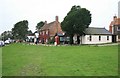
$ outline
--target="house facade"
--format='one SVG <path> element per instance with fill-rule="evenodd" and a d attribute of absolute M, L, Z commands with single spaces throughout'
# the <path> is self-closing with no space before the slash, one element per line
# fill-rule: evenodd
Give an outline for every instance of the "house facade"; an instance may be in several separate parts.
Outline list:
<path fill-rule="evenodd" d="M 111 43 L 112 41 L 112 33 L 105 29 L 106 28 L 102 28 L 88 27 L 90 28 L 86 28 L 83 36 L 78 37 L 76 34 L 74 35 L 73 40 L 74 44 L 96 44 L 107 43 Z M 55 19 L 56 20 L 50 23 L 47 23 L 47 20 L 44 25 L 40 30 L 39 35 L 39 41 L 42 43 L 46 43 L 50 41 L 55 38 L 56 34 L 57 35 L 59 36 L 59 40 L 64 43 L 66 42 L 64 41 L 69 42 L 69 38 L 70 38 L 69 36 L 65 36 L 65 34 L 62 30 L 60 22 L 58 20 L 58 16 L 56 16 Z"/>
<path fill-rule="evenodd" d="M 46 20 L 44 25 L 40 30 L 39 36 L 40 42 L 45 43 L 46 43 L 54 38 L 56 34 L 63 34 L 63 32 L 61 28 L 61 25 L 58 19 L 58 16 L 56 16 L 55 19 L 56 20 L 50 23 L 46 23 L 48 22 Z"/>
<path fill-rule="evenodd" d="M 112 33 L 111 33 L 107 30 L 105 28 L 101 28 L 89 27 L 90 28 L 86 28 L 85 33 L 85 35 L 84 35 L 79 38 L 80 40 L 80 44 L 96 44 L 107 43 L 111 43 L 112 41 Z M 74 42 L 75 42 L 75 41 L 74 40 Z"/>
<path fill-rule="evenodd" d="M 114 16 L 113 18 L 113 22 L 112 20 L 109 26 L 109 30 L 113 35 L 112 40 L 113 38 L 113 42 L 120 42 L 120 18 L 117 18 L 117 16 Z"/>
<path fill-rule="evenodd" d="M 107 43 L 111 43 L 112 41 L 112 36 L 110 35 L 85 35 L 87 36 L 82 36 L 82 43 L 80 44 L 98 44 Z"/>

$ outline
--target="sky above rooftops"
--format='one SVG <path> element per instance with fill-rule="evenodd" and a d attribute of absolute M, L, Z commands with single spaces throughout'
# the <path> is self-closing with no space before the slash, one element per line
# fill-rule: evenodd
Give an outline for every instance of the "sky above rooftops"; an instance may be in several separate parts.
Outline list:
<path fill-rule="evenodd" d="M 109 25 L 112 20 L 113 20 L 113 16 L 116 15 L 118 16 L 118 3 L 120 0 L 0 0 L 0 33 L 4 32 L 5 31 L 11 30 L 14 26 L 14 24 L 20 21 L 24 20 L 28 20 L 29 24 L 29 28 L 30 30 L 35 31 L 35 28 L 38 22 L 47 20 L 45 21 L 49 22 L 47 23 L 54 21 L 56 15 L 59 16 L 59 21 L 62 22 L 64 17 L 65 17 L 70 10 L 73 5 L 79 5 L 83 8 L 86 8 L 91 12 L 92 16 L 92 21 L 90 25 L 90 27 L 105 27 L 107 30 L 109 27 Z"/>

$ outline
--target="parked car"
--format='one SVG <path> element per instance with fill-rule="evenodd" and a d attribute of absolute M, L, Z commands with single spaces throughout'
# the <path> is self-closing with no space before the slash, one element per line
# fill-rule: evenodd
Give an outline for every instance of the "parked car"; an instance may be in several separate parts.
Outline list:
<path fill-rule="evenodd" d="M 0 47 L 5 46 L 5 45 L 4 41 L 0 41 Z"/>
<path fill-rule="evenodd" d="M 9 44 L 11 42 L 9 40 L 5 40 L 5 44 Z"/>

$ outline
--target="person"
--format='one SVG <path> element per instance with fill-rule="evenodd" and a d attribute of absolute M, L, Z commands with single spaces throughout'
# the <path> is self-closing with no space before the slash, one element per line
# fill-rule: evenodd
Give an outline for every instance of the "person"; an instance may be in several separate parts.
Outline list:
<path fill-rule="evenodd" d="M 35 36 L 34 41 L 34 43 L 37 44 L 37 38 Z"/>
<path fill-rule="evenodd" d="M 60 44 L 59 37 L 60 36 L 55 36 L 55 46 L 59 45 Z"/>
<path fill-rule="evenodd" d="M 54 45 L 57 46 L 57 42 L 55 40 Z"/>

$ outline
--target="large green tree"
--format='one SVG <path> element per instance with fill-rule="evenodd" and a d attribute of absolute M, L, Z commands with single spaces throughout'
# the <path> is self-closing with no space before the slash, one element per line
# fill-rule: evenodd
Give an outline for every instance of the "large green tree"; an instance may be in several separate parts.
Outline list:
<path fill-rule="evenodd" d="M 28 21 L 26 20 L 22 20 L 24 21 L 21 21 L 15 24 L 14 27 L 13 29 L 12 27 L 12 31 L 14 38 L 14 39 L 18 39 L 23 40 L 25 39 L 27 34 L 28 34 Z"/>
<path fill-rule="evenodd" d="M 0 41 L 2 39 L 4 41 L 8 39 L 9 38 L 13 39 L 12 31 L 5 31 L 1 34 L 1 38 Z"/>
<path fill-rule="evenodd" d="M 44 24 L 44 22 L 43 21 L 39 21 L 41 22 L 37 23 L 36 30 L 38 31 Z"/>
<path fill-rule="evenodd" d="M 29 29 L 27 34 L 32 34 L 32 31 L 30 30 Z"/>
<path fill-rule="evenodd" d="M 64 19 L 61 24 L 62 26 L 63 31 L 65 31 L 70 37 L 70 44 L 73 44 L 73 38 L 74 34 L 78 34 L 79 36 L 83 35 L 86 28 L 90 25 L 91 21 L 91 15 L 90 11 L 85 8 L 81 8 L 80 6 L 75 6 L 77 5 L 73 6 L 69 12 L 68 12 L 66 17 Z"/>

